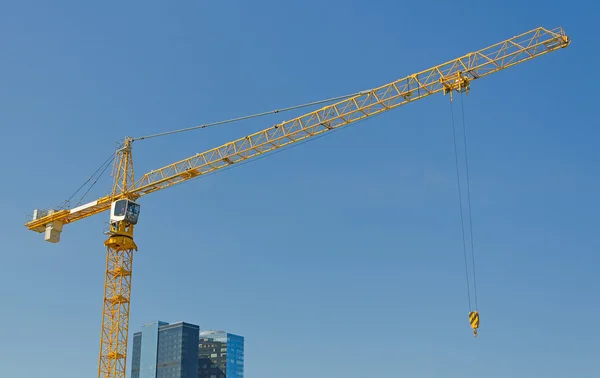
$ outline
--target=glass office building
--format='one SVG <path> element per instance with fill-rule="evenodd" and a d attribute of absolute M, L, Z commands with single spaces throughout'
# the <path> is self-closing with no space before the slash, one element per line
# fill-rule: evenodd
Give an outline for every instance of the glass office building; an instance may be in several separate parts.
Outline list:
<path fill-rule="evenodd" d="M 131 378 L 197 378 L 198 368 L 199 326 L 183 322 L 179 322 L 170 324 L 158 321 L 143 326 L 142 331 L 134 334 L 133 341 Z"/>
<path fill-rule="evenodd" d="M 244 368 L 244 337 L 222 331 L 205 331 L 200 333 L 198 360 L 198 378 L 243 378 Z"/>

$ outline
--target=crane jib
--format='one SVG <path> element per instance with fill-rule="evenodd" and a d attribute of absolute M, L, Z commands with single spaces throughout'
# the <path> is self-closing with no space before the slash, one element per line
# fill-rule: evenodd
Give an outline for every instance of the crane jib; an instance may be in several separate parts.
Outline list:
<path fill-rule="evenodd" d="M 142 196 L 221 169 L 235 163 L 241 162 L 323 133 L 401 106 L 436 93 L 468 92 L 470 81 L 480 78 L 553 51 L 569 46 L 570 40 L 561 28 L 551 30 L 540 27 L 483 49 L 373 89 L 358 94 L 293 119 L 279 124 L 145 174 L 129 189 L 128 198 L 135 200 Z M 41 232 L 51 222 L 59 221 L 65 224 L 109 210 L 111 201 L 127 197 L 124 194 L 108 195 L 90 203 L 67 211 L 63 210 L 36 211 L 34 216 L 26 225 L 29 229 Z"/>

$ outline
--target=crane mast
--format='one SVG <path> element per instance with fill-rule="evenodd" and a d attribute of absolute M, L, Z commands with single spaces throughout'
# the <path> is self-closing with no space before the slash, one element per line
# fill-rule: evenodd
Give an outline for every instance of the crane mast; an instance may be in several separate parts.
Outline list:
<path fill-rule="evenodd" d="M 131 138 L 126 138 L 122 147 L 116 153 L 113 172 L 114 183 L 111 195 L 113 199 L 118 192 L 122 198 L 112 202 L 111 215 L 108 233 L 109 237 L 104 243 L 107 249 L 101 332 L 99 366 L 98 377 L 105 377 L 126 378 L 126 365 L 131 287 L 132 265 L 134 252 L 138 249 L 133 239 L 134 226 L 137 222 L 140 208 L 138 204 L 132 201 L 133 197 L 129 194 L 134 184 L 134 174 L 131 143 Z"/>
<path fill-rule="evenodd" d="M 26 227 L 30 230 L 45 234 L 45 241 L 58 243 L 64 225 L 110 210 L 110 221 L 108 237 L 104 244 L 107 250 L 98 378 L 125 378 L 126 366 L 133 254 L 138 249 L 132 234 L 140 213 L 140 207 L 136 200 L 150 193 L 167 188 L 330 131 L 374 116 L 437 93 L 450 94 L 457 92 L 469 92 L 471 82 L 510 67 L 568 46 L 571 42 L 562 28 L 550 29 L 540 27 L 439 65 L 358 94 L 255 133 L 149 172 L 135 180 L 132 153 L 132 142 L 145 138 L 126 138 L 122 147 L 116 153 L 113 172 L 114 184 L 111 193 L 86 204 L 69 209 L 47 211 L 36 209 Z M 471 325 L 475 330 L 479 324 L 479 313 L 469 313 Z"/>

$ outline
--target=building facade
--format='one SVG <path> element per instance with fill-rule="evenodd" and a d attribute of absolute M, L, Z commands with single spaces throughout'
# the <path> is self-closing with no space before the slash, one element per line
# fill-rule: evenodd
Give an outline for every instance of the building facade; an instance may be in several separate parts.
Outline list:
<path fill-rule="evenodd" d="M 198 360 L 198 378 L 243 378 L 244 374 L 244 337 L 222 331 L 204 331 L 200 333 Z"/>
<path fill-rule="evenodd" d="M 142 331 L 134 334 L 133 339 L 131 378 L 197 378 L 199 345 L 199 326 L 183 322 L 169 324 L 160 321 L 143 325 Z"/>

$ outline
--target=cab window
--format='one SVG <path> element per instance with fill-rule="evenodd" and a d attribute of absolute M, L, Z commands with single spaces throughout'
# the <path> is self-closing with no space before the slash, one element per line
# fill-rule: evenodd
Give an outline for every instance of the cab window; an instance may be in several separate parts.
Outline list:
<path fill-rule="evenodd" d="M 116 216 L 124 216 L 126 211 L 127 204 L 127 200 L 120 200 L 115 203 L 115 207 L 114 214 Z"/>

